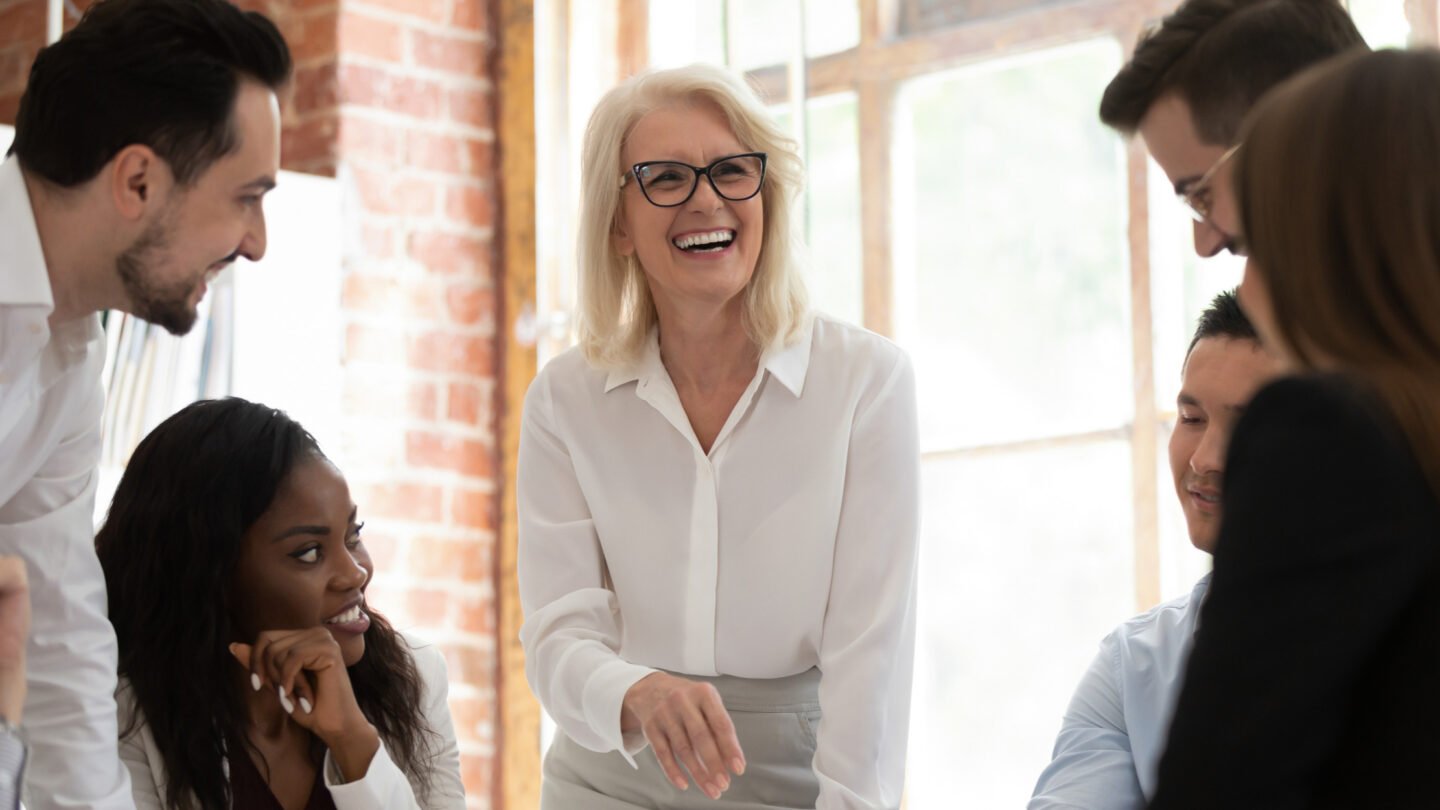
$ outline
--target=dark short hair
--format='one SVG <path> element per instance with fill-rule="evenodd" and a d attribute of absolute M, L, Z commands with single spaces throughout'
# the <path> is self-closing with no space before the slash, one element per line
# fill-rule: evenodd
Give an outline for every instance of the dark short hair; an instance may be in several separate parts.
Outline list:
<path fill-rule="evenodd" d="M 292 66 L 289 48 L 272 22 L 258 12 L 244 12 L 224 0 L 100 0 L 86 12 L 76 27 L 37 55 L 17 114 L 12 152 L 27 170 L 58 186 L 70 188 L 91 180 L 121 150 L 136 143 L 147 146 L 168 163 L 179 185 L 190 185 L 207 167 L 239 146 L 231 115 L 242 77 L 278 91 L 288 80 Z"/>
<path fill-rule="evenodd" d="M 1189 105 L 1200 137 L 1208 143 L 1225 146 L 1235 142 L 1245 115 L 1266 91 L 1304 68 L 1347 50 L 1367 47 L 1350 17 L 1337 0 L 1187 0 L 1157 27 L 1141 35 L 1131 59 L 1106 87 L 1100 106 L 1100 119 L 1107 125 L 1128 135 L 1133 134 L 1155 101 L 1174 90 Z"/>
<path fill-rule="evenodd" d="M 1253 325 L 1239 304 L 1235 291 L 1227 290 L 1216 295 L 1210 304 L 1202 313 L 1186 354 L 1187 358 L 1201 340 L 1209 338 L 1217 338 L 1249 340 L 1259 343 L 1259 337 Z"/>

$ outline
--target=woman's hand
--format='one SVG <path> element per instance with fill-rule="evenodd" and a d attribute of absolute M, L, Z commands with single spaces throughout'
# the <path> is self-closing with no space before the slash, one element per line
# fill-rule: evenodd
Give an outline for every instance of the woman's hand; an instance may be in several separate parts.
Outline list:
<path fill-rule="evenodd" d="M 734 726 L 717 690 L 711 685 L 658 672 L 650 674 L 629 688 L 622 703 L 622 731 L 641 730 L 667 776 L 678 789 L 685 790 L 689 784 L 677 761 L 684 764 L 699 787 L 712 799 L 717 799 L 731 785 L 727 769 L 737 775 L 743 773 L 745 764 Z"/>
<path fill-rule="evenodd" d="M 231 654 L 251 673 L 251 685 L 258 690 L 266 688 L 276 691 L 282 706 L 295 722 L 321 739 L 348 783 L 364 777 L 379 746 L 378 732 L 361 711 L 356 701 L 339 646 L 329 631 L 321 626 L 302 630 L 263 631 L 253 646 L 239 643 L 230 645 Z"/>

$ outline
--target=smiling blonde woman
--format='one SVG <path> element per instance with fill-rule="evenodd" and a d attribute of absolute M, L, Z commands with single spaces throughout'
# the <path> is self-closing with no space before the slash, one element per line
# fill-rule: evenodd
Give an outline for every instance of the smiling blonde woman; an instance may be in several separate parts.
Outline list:
<path fill-rule="evenodd" d="M 583 158 L 580 346 L 550 362 L 531 387 L 524 410 L 519 472 L 520 570 L 527 677 L 561 730 L 545 761 L 542 808 L 797 808 L 899 808 L 903 781 L 914 637 L 918 460 L 913 371 L 903 351 L 877 335 L 807 311 L 790 213 L 803 179 L 799 157 L 747 86 L 719 68 L 695 67 L 641 74 L 613 90 L 599 103 L 587 130 Z"/>

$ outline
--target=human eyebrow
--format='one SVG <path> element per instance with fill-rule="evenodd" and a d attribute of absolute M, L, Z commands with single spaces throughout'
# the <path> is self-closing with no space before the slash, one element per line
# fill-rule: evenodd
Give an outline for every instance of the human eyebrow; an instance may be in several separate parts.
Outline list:
<path fill-rule="evenodd" d="M 1193 396 L 1182 391 L 1177 397 L 1177 404 L 1182 406 L 1197 407 L 1201 407 L 1201 403 Z"/>
<path fill-rule="evenodd" d="M 276 180 L 271 176 L 267 175 L 255 179 L 246 184 L 241 187 L 241 191 L 248 191 L 252 190 L 264 193 L 274 189 L 277 184 Z"/>
<path fill-rule="evenodd" d="M 294 536 L 301 535 L 308 535 L 327 536 L 331 533 L 328 527 L 316 525 L 299 525 L 288 528 L 272 539 L 272 542 L 279 542 Z"/>

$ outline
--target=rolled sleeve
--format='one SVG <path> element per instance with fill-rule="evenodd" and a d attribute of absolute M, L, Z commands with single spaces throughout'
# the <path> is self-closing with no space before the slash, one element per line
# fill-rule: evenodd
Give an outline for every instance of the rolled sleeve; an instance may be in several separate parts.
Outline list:
<path fill-rule="evenodd" d="M 1027 810 L 1063 810 L 1070 808 L 1125 810 L 1143 807 L 1145 801 L 1139 781 L 1123 709 L 1120 674 L 1120 648 L 1117 631 L 1106 638 L 1071 699 L 1055 743 L 1052 760 L 1039 777 Z"/>

